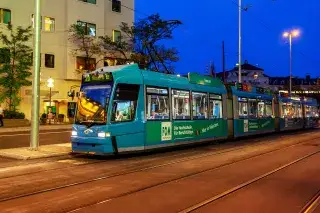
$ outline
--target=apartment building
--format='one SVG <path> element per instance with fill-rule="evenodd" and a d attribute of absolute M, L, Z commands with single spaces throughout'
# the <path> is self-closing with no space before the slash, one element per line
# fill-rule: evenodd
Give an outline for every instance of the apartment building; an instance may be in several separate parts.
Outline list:
<path fill-rule="evenodd" d="M 48 111 L 50 93 L 47 84 L 47 80 L 51 77 L 54 81 L 54 86 L 51 93 L 53 110 L 56 114 L 63 114 L 66 118 L 71 117 L 74 112 L 76 102 L 67 96 L 68 91 L 72 88 L 79 89 L 81 76 L 75 71 L 83 67 L 84 61 L 79 53 L 79 57 L 74 57 L 71 53 L 73 46 L 68 39 L 68 30 L 71 25 L 75 23 L 82 23 L 86 28 L 90 36 L 101 36 L 106 35 L 115 36 L 119 36 L 119 26 L 122 21 L 131 24 L 134 20 L 134 6 L 134 0 L 42 0 L 41 15 L 41 25 L 42 29 L 41 38 L 41 86 L 40 90 L 41 114 Z M 15 27 L 20 26 L 25 27 L 33 25 L 34 4 L 34 0 L 0 0 L 0 30 L 5 30 L 5 25 L 10 22 Z M 27 119 L 30 119 L 31 115 L 32 91 L 31 87 L 26 87 L 21 90 L 22 101 L 19 110 L 25 113 Z M 98 62 L 97 67 L 103 66 L 105 62 L 99 58 L 93 58 L 94 62 Z M 32 40 L 29 45 L 33 45 Z M 96 67 L 92 65 L 92 70 Z"/>

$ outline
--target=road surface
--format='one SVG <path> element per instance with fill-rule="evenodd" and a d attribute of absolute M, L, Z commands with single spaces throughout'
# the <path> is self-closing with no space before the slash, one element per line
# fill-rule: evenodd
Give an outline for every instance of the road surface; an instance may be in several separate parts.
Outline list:
<path fill-rule="evenodd" d="M 0 133 L 0 149 L 18 148 L 21 147 L 29 147 L 30 145 L 30 132 L 10 132 L 6 133 Z M 71 130 L 67 130 L 63 129 L 65 130 L 52 130 L 40 131 L 39 140 L 39 144 L 42 145 L 65 143 L 70 142 Z"/>
<path fill-rule="evenodd" d="M 259 139 L 249 139 L 241 142 L 237 141 L 231 143 L 215 144 L 148 154 L 123 156 L 119 157 L 102 157 L 70 156 L 65 158 L 19 163 L 7 163 L 5 167 L 0 165 L 0 204 L 1 212 L 109 212 L 169 212 L 241 212 L 249 213 L 254 212 L 307 213 L 311 209 L 315 212 L 319 212 L 318 198 L 320 187 L 320 131 L 272 136 L 265 136 Z"/>

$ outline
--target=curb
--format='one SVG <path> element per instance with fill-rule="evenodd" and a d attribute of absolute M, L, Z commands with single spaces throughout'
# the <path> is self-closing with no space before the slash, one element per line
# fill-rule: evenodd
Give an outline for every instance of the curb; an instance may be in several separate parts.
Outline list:
<path fill-rule="evenodd" d="M 67 143 L 64 143 L 60 144 L 50 145 L 46 145 L 39 147 L 39 150 L 35 151 L 30 150 L 30 148 L 28 147 L 19 148 L 7 149 L 0 150 L 0 157 L 21 160 L 40 159 L 53 157 L 66 156 L 71 154 L 72 152 L 71 148 L 71 144 Z"/>

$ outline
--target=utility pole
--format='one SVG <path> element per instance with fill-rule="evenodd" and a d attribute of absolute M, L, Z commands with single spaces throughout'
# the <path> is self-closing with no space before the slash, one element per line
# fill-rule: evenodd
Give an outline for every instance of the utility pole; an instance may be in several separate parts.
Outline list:
<path fill-rule="evenodd" d="M 226 79 L 225 66 L 225 50 L 224 41 L 222 41 L 222 64 L 223 78 L 223 82 L 226 83 Z"/>
<path fill-rule="evenodd" d="M 238 37 L 239 41 L 238 40 L 239 44 L 239 63 L 238 61 L 239 67 L 239 71 L 238 76 L 239 74 L 239 78 L 238 80 L 240 84 L 241 82 L 241 66 L 242 62 L 241 64 L 242 58 L 241 59 L 242 55 L 242 24 L 241 26 L 242 22 L 242 0 L 239 0 L 238 7 L 239 5 L 239 21 L 238 25 L 239 29 L 239 33 Z"/>
<path fill-rule="evenodd" d="M 40 92 L 40 55 L 41 33 L 41 0 L 35 0 L 34 31 L 34 64 L 33 79 L 32 86 L 32 90 L 31 123 L 31 134 L 30 149 L 33 150 L 37 150 L 39 145 L 39 124 Z"/>

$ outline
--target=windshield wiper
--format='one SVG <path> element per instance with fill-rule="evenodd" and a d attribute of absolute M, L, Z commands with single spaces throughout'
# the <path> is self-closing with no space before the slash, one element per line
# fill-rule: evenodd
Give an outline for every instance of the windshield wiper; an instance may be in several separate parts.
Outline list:
<path fill-rule="evenodd" d="M 100 107 L 97 111 L 92 117 L 92 122 L 91 122 L 87 125 L 87 129 L 88 128 L 92 127 L 95 123 L 96 121 L 93 120 L 103 111 L 101 110 L 105 110 L 104 109 L 103 107 Z"/>

